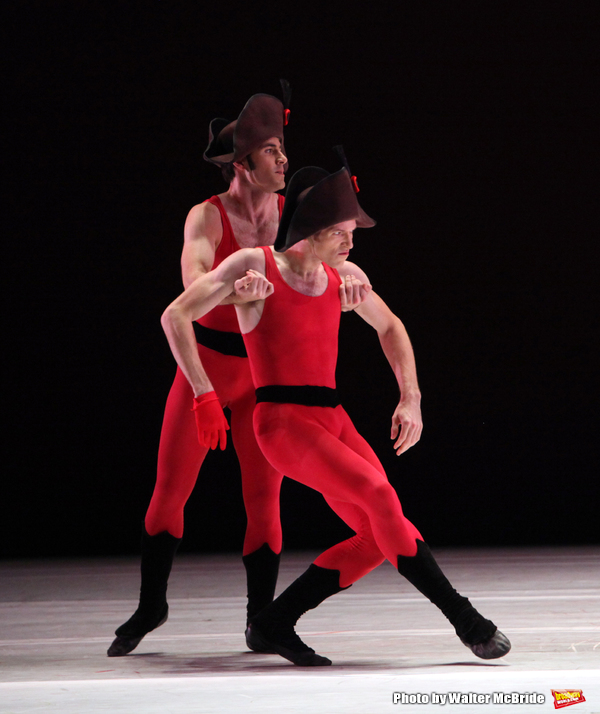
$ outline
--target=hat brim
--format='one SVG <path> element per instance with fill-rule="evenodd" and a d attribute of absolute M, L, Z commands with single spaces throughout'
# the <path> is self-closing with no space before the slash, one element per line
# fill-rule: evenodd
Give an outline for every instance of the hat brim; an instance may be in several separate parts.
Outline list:
<path fill-rule="evenodd" d="M 209 143 L 203 155 L 205 160 L 216 165 L 221 166 L 231 162 L 234 156 L 233 145 L 234 130 L 237 122 L 222 118 L 215 118 L 210 122 L 209 129 Z"/>
<path fill-rule="evenodd" d="M 209 142 L 203 156 L 206 161 L 221 166 L 235 161 L 239 162 L 262 145 L 273 136 L 280 139 L 283 152 L 284 104 L 274 96 L 266 94 L 256 94 L 249 99 L 237 119 L 233 121 L 221 118 L 212 119 L 209 126 Z"/>
<path fill-rule="evenodd" d="M 283 252 L 295 244 L 333 225 L 349 220 L 356 220 L 357 227 L 365 228 L 375 226 L 375 221 L 366 214 L 359 204 L 349 174 L 345 167 L 332 174 L 318 167 L 307 167 L 295 173 L 288 186 L 284 208 L 274 248 L 279 252 Z M 308 189 L 306 194 L 300 201 L 300 194 Z"/>
<path fill-rule="evenodd" d="M 298 206 L 298 200 L 301 193 L 307 189 L 313 187 L 330 174 L 322 168 L 313 166 L 309 166 L 301 169 L 294 173 L 289 182 L 285 195 L 285 200 L 274 248 L 278 252 L 282 252 L 292 245 L 287 243 L 287 237 L 290 225 Z"/>

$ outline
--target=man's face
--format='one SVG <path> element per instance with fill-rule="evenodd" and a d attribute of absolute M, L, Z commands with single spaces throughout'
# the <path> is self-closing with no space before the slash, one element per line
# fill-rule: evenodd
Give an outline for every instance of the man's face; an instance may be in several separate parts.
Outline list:
<path fill-rule="evenodd" d="M 275 192 L 285 187 L 285 168 L 288 159 L 283 152 L 280 139 L 276 137 L 271 137 L 241 162 L 245 170 L 245 175 L 251 184 L 266 192 Z"/>
<path fill-rule="evenodd" d="M 312 239 L 315 253 L 320 260 L 333 268 L 340 268 L 349 257 L 349 253 L 353 246 L 353 232 L 356 227 L 356 220 L 349 220 L 331 226 L 314 235 Z"/>

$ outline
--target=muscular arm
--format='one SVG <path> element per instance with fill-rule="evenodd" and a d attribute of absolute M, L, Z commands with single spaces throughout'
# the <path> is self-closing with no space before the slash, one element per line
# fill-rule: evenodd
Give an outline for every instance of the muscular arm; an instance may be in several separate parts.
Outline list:
<path fill-rule="evenodd" d="M 193 207 L 187 217 L 184 229 L 184 244 L 181 259 L 182 279 L 185 288 L 189 287 L 197 278 L 209 272 L 213 267 L 216 251 L 222 239 L 223 231 L 221 217 L 218 209 L 208 201 Z M 243 304 L 252 298 L 242 292 L 235 290 L 217 304 Z"/>
<path fill-rule="evenodd" d="M 245 276 L 247 271 L 264 269 L 264 255 L 260 249 L 243 249 L 230 256 L 213 270 L 199 275 L 175 301 L 166 309 L 161 318 L 161 323 L 165 332 L 175 359 L 189 381 L 196 396 L 212 391 L 213 387 L 199 359 L 192 322 L 203 316 L 218 304 L 233 291 L 235 281 Z"/>
<path fill-rule="evenodd" d="M 219 211 L 217 207 L 210 203 L 206 202 L 195 206 L 189 212 L 184 229 L 184 244 L 181 259 L 182 276 L 184 287 L 188 287 L 199 277 L 209 272 L 213 268 L 215 254 L 223 235 L 223 230 Z"/>
<path fill-rule="evenodd" d="M 408 334 L 402 322 L 376 293 L 371 291 L 366 298 L 355 310 L 364 320 L 376 330 L 384 353 L 395 375 L 399 387 L 401 398 L 392 418 L 391 438 L 396 440 L 394 447 L 398 456 L 419 441 L 422 430 L 422 422 L 420 406 L 421 395 L 418 384 L 414 354 Z M 368 283 L 368 278 L 362 269 L 347 261 L 339 272 L 341 277 L 351 274 L 363 282 Z"/>

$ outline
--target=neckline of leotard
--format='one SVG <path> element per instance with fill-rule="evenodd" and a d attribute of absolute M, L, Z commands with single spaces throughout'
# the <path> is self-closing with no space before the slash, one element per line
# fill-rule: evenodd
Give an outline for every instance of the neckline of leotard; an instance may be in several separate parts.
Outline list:
<path fill-rule="evenodd" d="M 220 198 L 220 196 L 215 194 L 211 199 L 211 203 L 214 199 L 213 205 L 216 205 L 221 215 L 222 224 L 225 232 L 225 228 L 228 228 L 230 234 L 238 250 L 243 248 L 242 247 L 237 240 L 234 232 L 227 212 Z M 284 197 L 279 194 L 276 194 L 277 196 L 279 217 L 281 218 Z"/>
<path fill-rule="evenodd" d="M 230 235 L 238 250 L 242 249 L 238 242 L 234 232 L 229 218 L 226 210 L 219 196 L 214 194 L 213 198 L 215 201 L 214 206 L 215 204 L 221 215 L 222 224 L 224 229 L 224 235 L 225 233 L 225 229 L 228 229 Z M 219 248 L 221 244 L 220 242 Z"/>
<path fill-rule="evenodd" d="M 327 278 L 327 283 L 323 292 L 318 295 L 308 295 L 297 290 L 287 283 L 276 262 L 273 251 L 270 246 L 262 246 L 263 250 L 268 249 L 269 258 L 271 259 L 271 263 L 284 285 L 295 293 L 302 295 L 303 297 L 314 298 L 319 298 L 324 296 L 330 286 L 331 274 L 331 268 L 324 263 L 321 263 L 325 271 Z"/>

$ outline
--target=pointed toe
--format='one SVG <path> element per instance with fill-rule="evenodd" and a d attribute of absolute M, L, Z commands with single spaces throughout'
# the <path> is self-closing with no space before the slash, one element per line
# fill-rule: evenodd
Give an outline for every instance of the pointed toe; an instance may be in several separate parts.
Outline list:
<path fill-rule="evenodd" d="M 507 637 L 500 631 L 496 631 L 494 635 L 487 640 L 477 644 L 470 644 L 463 642 L 477 657 L 488 660 L 495 659 L 505 656 L 511 650 L 511 644 Z"/>
<path fill-rule="evenodd" d="M 143 636 L 131 638 L 132 637 L 117 636 L 107 651 L 107 657 L 118 657 L 127 655 L 136 648 L 143 638 Z"/>
<path fill-rule="evenodd" d="M 167 621 L 169 608 L 167 603 L 165 603 L 158 612 L 150 616 L 143 616 L 138 611 L 125 623 L 118 628 L 115 633 L 117 636 L 111 644 L 107 652 L 107 656 L 114 657 L 125 656 L 135 649 L 139 644 L 146 634 L 161 626 Z"/>

